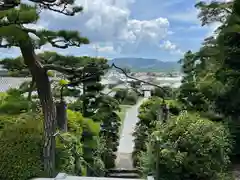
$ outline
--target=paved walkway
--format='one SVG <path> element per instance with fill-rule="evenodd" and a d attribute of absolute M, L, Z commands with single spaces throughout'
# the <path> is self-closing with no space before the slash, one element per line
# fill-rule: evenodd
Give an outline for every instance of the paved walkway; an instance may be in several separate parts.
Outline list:
<path fill-rule="evenodd" d="M 138 109 L 141 104 L 147 99 L 145 98 L 143 99 L 142 99 L 135 105 L 130 108 L 126 113 L 125 120 L 124 118 L 122 133 L 120 138 L 120 142 L 117 153 L 116 166 L 116 168 L 129 169 L 133 169 L 132 161 L 132 157 L 131 153 L 133 152 L 134 146 L 134 138 L 132 135 L 132 134 L 134 131 L 136 124 L 138 121 L 139 120 L 137 116 L 138 116 Z"/>

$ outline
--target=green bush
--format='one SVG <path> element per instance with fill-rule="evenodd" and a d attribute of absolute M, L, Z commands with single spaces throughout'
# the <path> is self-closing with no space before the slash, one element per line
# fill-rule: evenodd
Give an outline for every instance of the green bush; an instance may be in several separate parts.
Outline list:
<path fill-rule="evenodd" d="M 2 104 L 7 96 L 7 93 L 0 92 L 0 106 Z"/>
<path fill-rule="evenodd" d="M 1 105 L 0 106 L 0 113 L 11 114 L 18 114 L 26 112 L 28 108 L 29 104 L 29 102 L 27 101 L 17 101 L 17 98 L 16 101 L 8 101 L 4 103 Z"/>
<path fill-rule="evenodd" d="M 40 123 L 31 120 L 27 122 L 23 122 L 4 127 L 5 128 L 1 131 L 0 140 L 0 155 L 1 153 L 0 162 L 0 179 L 9 180 L 25 180 L 36 177 L 44 177 L 43 166 L 41 156 L 42 158 L 42 131 L 41 126 L 37 125 Z"/>
<path fill-rule="evenodd" d="M 67 110 L 68 120 L 68 130 L 72 132 L 77 135 L 79 141 L 81 142 L 82 146 L 82 150 L 83 158 L 87 163 L 91 165 L 91 169 L 87 167 L 86 169 L 87 171 L 87 175 L 90 176 L 96 176 L 95 170 L 96 171 L 101 171 L 105 168 L 101 160 L 100 156 L 101 156 L 98 152 L 98 148 L 99 148 L 98 144 L 98 140 L 100 129 L 100 123 L 96 122 L 95 123 L 92 119 L 84 118 L 81 113 L 69 110 Z M 83 168 L 82 166 L 81 169 Z"/>
<path fill-rule="evenodd" d="M 0 116 L 0 147 L 1 145 L 0 152 L 1 155 L 0 160 L 0 179 L 9 180 L 24 180 L 30 179 L 36 177 L 46 177 L 43 171 L 42 156 L 43 145 L 42 136 L 43 131 L 42 126 L 41 115 L 32 115 L 28 113 L 26 114 L 22 114 L 19 116 Z M 57 172 L 64 172 L 74 174 L 81 172 L 82 167 L 79 161 L 80 157 L 76 156 L 75 152 L 81 155 L 82 153 L 82 149 L 79 137 L 79 135 L 77 136 L 73 133 L 70 132 L 62 135 L 66 141 L 63 143 L 60 138 L 56 137 L 56 168 Z M 70 147 L 74 147 L 76 149 L 74 153 Z"/>
<path fill-rule="evenodd" d="M 115 94 L 114 97 L 114 98 L 120 102 L 121 103 L 126 97 L 128 93 L 128 90 L 126 89 L 117 89 Z"/>
<path fill-rule="evenodd" d="M 69 104 L 68 105 L 68 109 L 75 111 L 77 111 L 82 112 L 83 108 L 83 104 L 81 100 L 79 99 L 74 102 Z"/>
<path fill-rule="evenodd" d="M 4 114 L 0 115 L 0 131 L 6 126 L 10 126 L 14 124 L 23 122 L 30 119 L 38 121 L 42 119 L 42 118 L 41 114 L 31 113 L 21 113 L 23 114 L 12 115 Z"/>
<path fill-rule="evenodd" d="M 183 113 L 180 116 L 171 120 L 166 124 L 158 124 L 155 130 L 149 138 L 149 142 L 147 145 L 147 152 L 142 154 L 142 169 L 145 175 L 149 170 L 154 170 L 154 174 L 159 176 L 161 180 L 194 180 L 219 180 L 220 175 L 224 177 L 223 175 L 227 170 L 228 165 L 230 161 L 229 159 L 229 155 L 231 151 L 231 143 L 229 139 L 230 136 L 228 131 L 222 124 L 210 121 L 210 120 L 202 118 L 199 115 Z M 159 171 L 155 172 L 158 165 Z"/>
<path fill-rule="evenodd" d="M 155 89 L 151 91 L 152 96 L 154 96 L 162 98 L 169 99 L 173 98 L 173 89 L 171 87 L 167 86 L 163 86 L 162 88 L 155 88 Z"/>
<path fill-rule="evenodd" d="M 155 125 L 158 120 L 157 112 L 160 110 L 162 103 L 162 98 L 156 97 L 152 97 L 141 105 L 139 109 L 139 114 L 138 116 L 140 120 L 137 124 L 133 136 L 134 134 L 135 141 L 134 139 L 135 145 L 134 150 L 132 154 L 133 162 L 133 163 L 135 167 L 139 166 L 139 160 L 140 154 L 142 151 L 146 151 L 146 146 L 145 142 L 147 141 L 148 135 L 149 134 L 151 134 L 155 127 Z M 166 100 L 165 102 L 169 107 L 169 111 L 171 116 L 175 116 L 179 114 L 183 108 L 180 103 L 174 100 Z"/>
<path fill-rule="evenodd" d="M 116 158 L 115 153 L 119 144 L 119 131 L 121 124 L 121 120 L 119 116 L 114 112 L 110 113 L 106 113 L 102 114 L 103 121 L 102 121 L 100 134 L 102 138 L 106 140 L 105 147 L 107 150 L 103 153 L 102 158 L 103 156 L 103 161 L 105 164 L 105 166 L 107 169 L 114 168 L 115 164 L 115 160 Z"/>
<path fill-rule="evenodd" d="M 80 162 L 80 155 L 82 155 L 81 145 L 79 140 L 74 134 L 68 133 L 67 133 L 60 135 L 64 138 L 65 142 L 62 142 L 62 138 L 61 140 L 58 136 L 56 139 L 56 158 L 55 156 L 56 164 L 56 171 L 59 172 L 65 172 L 71 174 L 75 174 L 82 175 L 81 172 L 82 172 Z M 65 147 L 68 146 L 68 148 Z M 72 148 L 73 146 L 74 148 L 74 149 Z M 80 154 L 78 155 L 76 153 Z"/>
<path fill-rule="evenodd" d="M 30 105 L 28 100 L 21 94 L 21 92 L 16 89 L 10 89 L 9 91 L 8 89 L 7 95 L 0 97 L 0 113 L 5 114 L 10 114 L 14 115 L 23 113 L 27 111 L 30 108 L 34 110 L 36 110 L 36 103 L 31 103 L 31 106 L 28 105 Z"/>
<path fill-rule="evenodd" d="M 137 103 L 138 97 L 137 93 L 133 91 L 128 91 L 128 92 L 122 103 L 122 104 L 129 105 L 135 105 Z"/>
<path fill-rule="evenodd" d="M 169 109 L 169 111 L 171 114 L 176 116 L 180 114 L 180 113 L 184 108 L 184 106 L 179 102 L 175 100 L 166 100 L 166 104 L 168 105 Z"/>

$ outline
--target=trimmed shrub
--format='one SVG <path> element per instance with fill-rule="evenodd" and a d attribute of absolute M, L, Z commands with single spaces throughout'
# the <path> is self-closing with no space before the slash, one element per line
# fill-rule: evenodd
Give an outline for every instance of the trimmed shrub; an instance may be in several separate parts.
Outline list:
<path fill-rule="evenodd" d="M 42 137 L 43 133 L 41 117 L 40 115 L 35 115 L 35 118 L 28 114 L 22 114 L 18 117 L 0 116 L 0 122 L 1 126 L 0 131 L 0 155 L 0 179 L 9 180 L 26 180 L 37 177 L 45 177 L 45 173 L 43 171 L 42 156 L 43 146 L 43 142 Z M 60 138 L 56 137 L 56 172 L 63 172 L 80 175 L 82 167 L 79 161 L 80 157 L 75 155 L 77 151 L 81 156 L 82 152 L 82 149 L 80 141 L 80 136 L 70 132 L 62 135 L 66 141 L 63 143 Z M 74 147 L 76 151 L 74 151 L 69 147 Z M 77 127 L 72 127 L 72 129 L 76 128 Z"/>
<path fill-rule="evenodd" d="M 43 166 L 41 156 L 42 158 L 42 131 L 41 126 L 37 125 L 40 123 L 31 120 L 31 121 L 24 122 L 13 124 L 10 126 L 5 126 L 1 132 L 0 139 L 0 155 L 1 153 L 0 160 L 0 179 L 9 180 L 25 180 L 30 179 L 36 177 L 44 177 Z"/>
<path fill-rule="evenodd" d="M 133 91 L 128 91 L 128 92 L 122 103 L 122 104 L 129 105 L 135 105 L 137 103 L 138 97 L 137 93 Z"/>
<path fill-rule="evenodd" d="M 117 89 L 115 94 L 114 97 L 114 98 L 120 102 L 121 103 L 126 97 L 128 93 L 128 90 L 126 89 Z"/>
<path fill-rule="evenodd" d="M 104 169 L 104 165 L 101 160 L 100 156 L 102 155 L 98 153 L 98 148 L 99 148 L 98 144 L 98 140 L 100 129 L 100 123 L 96 122 L 95 123 L 92 119 L 84 118 L 81 113 L 69 110 L 67 110 L 68 118 L 68 127 L 69 131 L 74 132 L 77 136 L 79 141 L 81 141 L 82 147 L 83 158 L 87 163 L 91 165 L 91 168 L 87 167 L 86 168 L 86 172 L 88 176 L 96 176 L 96 175 L 95 171 L 102 172 L 102 169 Z M 82 166 L 81 169 L 83 168 Z"/>
<path fill-rule="evenodd" d="M 142 168 L 144 175 L 151 170 L 154 170 L 153 174 L 158 175 L 160 180 L 194 180 L 219 180 L 219 176 L 224 177 L 225 172 L 227 172 L 227 168 L 230 161 L 229 159 L 229 155 L 231 151 L 231 142 L 229 139 L 229 133 L 222 124 L 210 121 L 210 120 L 202 118 L 199 115 L 195 114 L 182 113 L 179 117 L 175 118 L 165 124 L 158 123 L 156 129 L 149 138 L 149 142 L 147 145 L 147 152 L 142 154 Z M 158 173 L 156 170 L 158 165 Z"/>
<path fill-rule="evenodd" d="M 171 87 L 167 86 L 163 86 L 162 88 L 156 88 L 151 91 L 152 96 L 154 96 L 167 99 L 171 99 L 173 96 L 173 89 Z"/>
<path fill-rule="evenodd" d="M 36 105 L 35 101 L 34 103 L 32 102 L 30 107 L 30 103 L 22 94 L 21 96 L 21 92 L 16 89 L 10 89 L 7 94 L 7 95 L 0 97 L 0 113 L 3 114 L 10 114 L 14 115 L 23 113 L 27 111 L 30 108 L 34 110 L 36 110 Z"/>
<path fill-rule="evenodd" d="M 119 144 L 119 131 L 121 124 L 121 120 L 118 115 L 114 112 L 110 113 L 106 113 L 102 114 L 103 121 L 102 122 L 100 134 L 102 138 L 106 140 L 105 144 L 105 148 L 108 150 L 102 154 L 103 162 L 105 163 L 105 167 L 108 169 L 116 167 L 115 166 L 115 160 L 116 158 L 115 153 Z"/>

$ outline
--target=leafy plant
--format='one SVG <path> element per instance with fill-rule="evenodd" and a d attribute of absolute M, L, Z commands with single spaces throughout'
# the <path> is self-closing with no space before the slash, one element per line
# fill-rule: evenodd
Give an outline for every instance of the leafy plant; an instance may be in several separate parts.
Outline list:
<path fill-rule="evenodd" d="M 230 162 L 229 156 L 231 152 L 231 146 L 230 135 L 227 129 L 220 123 L 216 123 L 203 118 L 196 114 L 183 113 L 179 116 L 172 119 L 165 124 L 159 123 L 158 124 L 150 137 L 147 146 L 147 151 L 142 156 L 142 169 L 145 175 L 149 171 L 153 170 L 155 175 L 161 179 L 168 180 L 174 179 L 179 180 L 183 179 L 190 180 L 194 179 L 199 180 L 216 180 L 219 178 L 219 174 L 227 172 L 227 169 Z"/>

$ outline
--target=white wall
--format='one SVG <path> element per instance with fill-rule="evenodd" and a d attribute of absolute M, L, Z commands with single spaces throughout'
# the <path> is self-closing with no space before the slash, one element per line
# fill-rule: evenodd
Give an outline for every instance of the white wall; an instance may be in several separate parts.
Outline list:
<path fill-rule="evenodd" d="M 151 91 L 144 91 L 144 97 L 147 98 L 151 97 Z"/>

